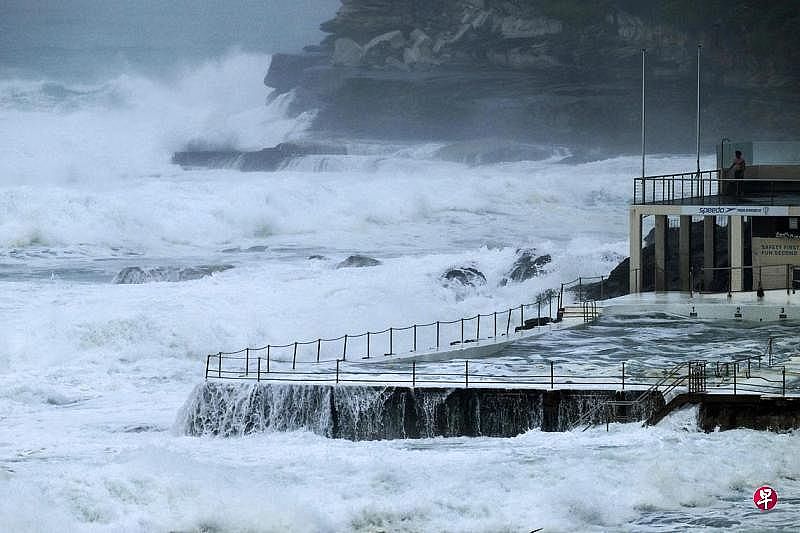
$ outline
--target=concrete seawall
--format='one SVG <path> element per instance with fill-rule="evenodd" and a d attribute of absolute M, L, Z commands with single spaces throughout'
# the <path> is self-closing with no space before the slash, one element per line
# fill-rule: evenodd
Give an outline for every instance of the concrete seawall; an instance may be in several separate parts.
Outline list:
<path fill-rule="evenodd" d="M 182 424 L 187 435 L 233 436 L 262 431 L 285 431 L 305 429 L 330 437 L 357 440 L 469 436 L 511 437 L 535 428 L 545 431 L 563 431 L 570 428 L 579 418 L 609 400 L 635 400 L 642 391 L 580 390 L 552 390 L 477 388 L 463 389 L 348 386 L 210 382 L 197 386 L 184 408 Z M 659 395 L 645 405 L 628 407 L 623 416 L 642 421 L 665 404 Z M 605 424 L 605 410 L 599 408 L 587 421 Z"/>
<path fill-rule="evenodd" d="M 700 404 L 698 425 L 703 431 L 725 430 L 739 428 L 746 428 L 759 430 L 786 431 L 794 429 L 800 429 L 800 397 L 764 397 L 752 395 L 703 395 L 696 401 Z"/>

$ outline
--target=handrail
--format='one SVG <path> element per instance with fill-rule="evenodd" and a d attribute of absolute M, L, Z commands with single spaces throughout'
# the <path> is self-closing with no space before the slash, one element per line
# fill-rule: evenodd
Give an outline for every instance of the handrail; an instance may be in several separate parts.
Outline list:
<path fill-rule="evenodd" d="M 674 379 L 668 389 L 669 392 L 673 389 L 685 378 L 681 376 L 676 377 L 677 373 L 689 363 L 687 362 L 682 362 L 666 371 L 664 375 L 655 383 L 632 401 L 632 405 L 640 405 L 662 386 L 664 386 L 669 380 Z M 570 425 L 570 430 L 574 429 L 584 424 L 587 424 L 583 431 L 586 431 L 591 425 L 590 421 L 602 409 L 607 409 L 609 404 L 614 400 L 609 400 L 599 404 L 579 417 L 575 422 Z"/>
<path fill-rule="evenodd" d="M 796 272 L 800 270 L 800 266 L 793 264 L 776 264 L 774 265 L 753 265 L 714 267 L 703 266 L 690 268 L 689 276 L 690 282 L 689 289 L 691 293 L 696 292 L 703 294 L 731 293 L 731 277 L 734 272 L 752 272 L 751 288 L 747 289 L 743 282 L 743 290 L 736 292 L 758 292 L 760 286 L 762 290 L 786 290 L 789 295 L 794 294 L 800 286 L 800 280 L 795 279 Z M 635 283 L 632 293 L 655 291 L 655 275 L 648 280 L 644 279 L 645 269 L 637 268 L 633 270 Z M 776 277 L 771 277 L 772 286 L 763 287 L 764 274 L 777 271 L 781 274 L 780 279 L 786 283 L 775 284 Z M 715 274 L 719 272 L 728 272 L 727 280 Z M 666 272 L 666 270 L 655 268 L 655 272 Z"/>
<path fill-rule="evenodd" d="M 414 386 L 425 383 L 440 386 L 453 387 L 482 385 L 523 386 L 537 385 L 544 389 L 553 389 L 557 387 L 581 388 L 589 386 L 616 386 L 623 390 L 627 387 L 648 387 L 626 404 L 643 404 L 653 393 L 660 392 L 665 395 L 684 383 L 692 374 L 683 373 L 685 368 L 693 366 L 703 369 L 703 377 L 717 378 L 716 387 L 732 385 L 734 394 L 746 390 L 774 393 L 778 390 L 785 396 L 785 366 L 766 367 L 782 370 L 782 381 L 756 374 L 749 368 L 744 378 L 761 380 L 765 384 L 738 384 L 735 378 L 741 371 L 734 365 L 733 372 L 717 375 L 716 371 L 708 373 L 706 367 L 721 368 L 718 361 L 711 365 L 706 361 L 686 361 L 664 370 L 658 375 L 631 374 L 623 361 L 620 373 L 597 371 L 585 372 L 565 370 L 558 372 L 555 363 L 532 365 L 526 363 L 505 365 L 506 373 L 489 372 L 480 368 L 492 367 L 494 363 L 469 360 L 449 360 L 449 366 L 462 367 L 463 371 L 455 372 L 437 368 L 422 372 L 415 361 L 388 369 L 367 367 L 340 359 L 335 360 L 335 366 L 322 368 L 312 363 L 302 363 L 310 366 L 299 370 L 295 367 L 269 370 L 261 357 L 251 360 L 217 354 L 208 356 L 206 367 L 206 379 L 247 380 L 261 382 L 280 382 L 303 383 L 310 382 L 345 383 L 405 384 L 410 383 Z M 597 406 L 577 419 L 572 427 L 577 427 L 593 416 L 603 406 Z M 507 371 L 514 368 L 523 369 L 518 373 Z M 728 376 L 734 377 L 732 384 Z"/>
<path fill-rule="evenodd" d="M 438 385 L 458 387 L 463 384 L 538 385 L 552 389 L 558 386 L 612 385 L 625 387 L 638 386 L 649 386 L 653 379 L 660 379 L 659 376 L 637 376 L 626 370 L 626 363 L 621 363 L 621 373 L 599 372 L 585 373 L 558 372 L 554 363 L 534 365 L 526 363 L 503 365 L 507 369 L 518 368 L 524 370 L 519 373 L 498 373 L 486 371 L 485 367 L 493 367 L 493 363 L 469 360 L 452 360 L 442 364 L 453 366 L 463 366 L 464 370 L 456 372 L 434 369 L 423 373 L 418 368 L 417 362 L 411 361 L 398 368 L 399 364 L 392 369 L 384 369 L 366 366 L 340 359 L 335 360 L 335 366 L 323 368 L 313 363 L 297 363 L 305 366 L 299 370 L 295 367 L 279 370 L 273 369 L 267 370 L 264 358 L 250 359 L 214 354 L 207 357 L 206 379 L 219 379 L 282 382 L 302 382 L 306 381 L 344 383 L 352 382 L 363 383 L 433 383 Z M 224 362 L 235 363 L 224 366 Z M 364 376 L 374 378 L 365 380 Z"/>
<path fill-rule="evenodd" d="M 699 271 L 698 275 L 694 275 L 692 268 L 692 276 L 695 284 L 699 284 L 699 289 L 692 288 L 692 290 L 697 290 L 702 293 L 707 292 L 705 286 L 707 277 L 716 275 L 717 272 L 728 272 L 728 280 L 727 292 L 731 292 L 732 282 L 731 278 L 734 272 L 739 272 L 743 275 L 747 271 L 751 271 L 751 290 L 741 292 L 751 292 L 763 290 L 764 273 L 777 273 L 782 281 L 781 286 L 774 286 L 776 278 L 774 275 L 771 279 L 773 286 L 767 288 L 786 290 L 788 295 L 794 293 L 800 285 L 800 281 L 795 279 L 795 273 L 800 269 L 797 265 L 789 263 L 784 264 L 766 265 L 752 265 L 717 267 L 699 267 Z M 712 278 L 711 283 L 714 283 Z"/>
<path fill-rule="evenodd" d="M 757 361 L 759 371 L 762 366 L 762 358 L 767 357 L 767 368 L 774 368 L 773 350 L 775 336 L 769 335 L 766 346 L 761 354 L 743 357 L 729 361 L 716 361 L 714 367 L 714 377 L 723 378 L 729 376 L 729 365 L 733 365 L 733 392 L 735 396 L 739 391 L 775 394 L 779 391 L 783 397 L 786 393 L 786 370 L 785 366 L 780 367 L 782 371 L 781 380 L 770 379 L 764 376 L 753 375 L 751 365 L 753 361 Z M 570 429 L 574 429 L 586 423 L 584 431 L 592 426 L 590 422 L 602 409 L 608 409 L 611 404 L 621 403 L 631 407 L 639 407 L 655 393 L 660 392 L 665 399 L 668 394 L 687 381 L 690 382 L 690 392 L 692 392 L 692 385 L 691 380 L 693 376 L 702 379 L 703 393 L 706 389 L 708 376 L 707 372 L 708 362 L 700 360 L 682 362 L 667 370 L 662 378 L 632 401 L 619 401 L 611 399 L 599 404 L 585 413 L 571 425 Z M 745 379 L 755 379 L 765 382 L 758 385 L 747 385 L 743 387 L 737 384 L 737 376 L 739 372 L 739 364 L 747 363 L 746 371 L 744 375 Z M 703 375 L 694 375 L 691 370 L 693 366 L 701 369 Z M 684 375 L 682 371 L 686 368 L 690 368 L 688 374 Z M 719 370 L 722 366 L 726 370 L 723 376 Z M 663 391 L 658 390 L 665 386 Z"/>
<path fill-rule="evenodd" d="M 714 169 L 691 172 L 659 175 L 634 178 L 633 203 L 637 205 L 662 202 L 666 200 L 671 201 L 676 199 L 699 198 L 712 195 L 718 192 L 713 186 L 714 182 L 719 182 L 723 169 Z M 718 177 L 713 178 L 714 174 Z"/>
<path fill-rule="evenodd" d="M 577 302 L 581 304 L 588 301 L 593 301 L 596 308 L 596 299 L 590 299 L 588 290 L 589 284 L 586 285 L 586 291 L 584 291 L 584 282 L 591 282 L 599 279 L 600 286 L 599 295 L 599 300 L 604 300 L 604 285 L 609 276 L 598 276 L 584 277 L 582 276 L 570 281 L 561 283 L 558 295 L 558 308 L 560 312 L 565 308 L 564 301 L 564 296 L 565 290 L 571 290 L 573 294 L 577 291 Z"/>
<path fill-rule="evenodd" d="M 800 178 L 728 178 L 726 169 L 707 170 L 639 177 L 634 178 L 633 205 L 642 205 L 664 203 L 683 203 L 683 200 L 694 199 L 703 199 L 705 204 L 707 197 L 715 197 L 716 205 L 721 205 L 723 196 L 738 197 L 744 193 L 750 196 L 760 196 L 769 199 L 768 205 L 773 205 L 776 195 L 785 189 L 789 189 L 793 192 L 800 192 Z M 759 184 L 758 191 L 745 191 L 751 184 Z M 787 188 L 784 184 L 793 184 L 792 188 Z"/>
<path fill-rule="evenodd" d="M 268 362 L 282 360 L 275 352 L 283 350 L 290 352 L 283 355 L 284 360 L 290 359 L 296 364 L 302 357 L 303 348 L 314 347 L 313 359 L 317 362 L 331 362 L 338 358 L 346 360 L 348 356 L 370 358 L 376 355 L 392 355 L 406 351 L 412 353 L 422 350 L 443 351 L 453 346 L 506 337 L 516 332 L 542 326 L 562 319 L 565 302 L 564 289 L 587 280 L 601 280 L 601 285 L 606 276 L 578 277 L 572 282 L 561 284 L 560 290 L 550 289 L 543 291 L 534 301 L 501 311 L 464 317 L 452 320 L 442 320 L 399 327 L 393 326 L 375 331 L 370 330 L 356 334 L 346 334 L 336 337 L 294 341 L 282 344 L 269 344 L 261 346 L 251 346 L 230 352 L 220 351 L 207 357 L 242 355 L 248 360 L 261 353 Z M 597 317 L 596 302 L 590 312 L 590 318 Z M 580 293 L 577 301 L 585 301 Z M 457 331 L 453 332 L 451 327 L 457 325 Z M 359 350 L 355 341 L 362 345 Z"/>

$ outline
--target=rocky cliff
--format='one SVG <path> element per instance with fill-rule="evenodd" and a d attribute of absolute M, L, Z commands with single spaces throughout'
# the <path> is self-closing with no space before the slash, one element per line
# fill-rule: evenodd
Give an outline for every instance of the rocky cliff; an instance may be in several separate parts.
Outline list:
<path fill-rule="evenodd" d="M 276 55 L 264 83 L 282 92 L 296 90 L 295 109 L 319 108 L 315 127 L 328 133 L 385 138 L 465 139 L 485 136 L 589 145 L 632 151 L 638 149 L 640 110 L 641 48 L 647 48 L 649 141 L 652 149 L 693 149 L 697 43 L 702 43 L 702 112 L 705 143 L 716 143 L 720 137 L 769 139 L 797 137 L 800 126 L 800 35 L 796 30 L 800 22 L 796 1 L 781 0 L 766 2 L 710 0 L 696 5 L 686 0 L 600 0 L 592 3 L 573 0 L 344 0 L 335 18 L 321 25 L 329 37 L 301 55 Z"/>

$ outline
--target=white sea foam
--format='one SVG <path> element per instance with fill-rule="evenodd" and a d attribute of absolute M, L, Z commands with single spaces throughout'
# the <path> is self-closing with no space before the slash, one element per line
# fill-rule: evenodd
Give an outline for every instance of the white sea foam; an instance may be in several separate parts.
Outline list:
<path fill-rule="evenodd" d="M 274 145 L 289 137 L 301 134 L 311 115 L 289 118 L 285 114 L 292 95 L 281 96 L 264 105 L 270 91 L 261 81 L 270 61 L 268 56 L 232 52 L 226 57 L 184 70 L 181 74 L 168 81 L 123 75 L 96 86 L 68 86 L 48 81 L 7 80 L 0 83 L 0 184 L 78 184 L 100 186 L 127 184 L 144 176 L 175 172 L 169 163 L 172 152 L 184 149 L 189 145 L 248 150 Z"/>
<path fill-rule="evenodd" d="M 730 528 L 790 527 L 792 503 L 767 516 L 750 513 L 749 490 L 766 481 L 790 495 L 798 492 L 797 436 L 738 431 L 709 435 L 687 430 L 685 420 L 646 430 L 624 425 L 580 434 L 550 435 L 535 431 L 514 439 L 464 439 L 358 443 L 331 441 L 306 432 L 219 439 L 180 437 L 171 430 L 180 407 L 202 377 L 205 353 L 474 315 L 515 306 L 577 275 L 605 275 L 627 251 L 626 202 L 640 160 L 632 156 L 574 165 L 551 160 L 470 167 L 433 159 L 436 145 L 383 145 L 345 141 L 353 155 L 307 157 L 276 173 L 240 173 L 227 170 L 183 171 L 169 163 L 170 153 L 189 144 L 253 149 L 302 135 L 310 116 L 288 116 L 289 95 L 263 106 L 269 91 L 261 83 L 268 57 L 235 53 L 163 81 L 128 75 L 89 88 L 15 80 L 0 82 L 0 486 L 0 518 L 11 531 L 97 530 L 440 531 L 684 529 L 691 520 L 736 520 Z M 162 268 L 230 264 L 235 267 L 198 280 L 121 285 L 110 282 L 123 267 Z M 601 354 L 587 330 L 539 341 L 539 348 L 565 346 L 560 355 L 605 358 L 630 337 L 615 343 L 612 323 Z M 544 276 L 501 286 L 519 247 L 553 256 Z M 641 325 L 642 350 L 669 350 L 680 329 L 655 321 Z M 441 275 L 452 266 L 474 266 L 487 276 L 485 286 L 457 288 L 442 283 Z M 651 157 L 652 172 L 691 169 L 693 157 Z M 337 269 L 334 265 L 355 252 L 381 259 L 373 268 Z M 709 331 L 695 324 L 691 335 L 701 337 Z M 730 347 L 720 340 L 719 354 Z"/>

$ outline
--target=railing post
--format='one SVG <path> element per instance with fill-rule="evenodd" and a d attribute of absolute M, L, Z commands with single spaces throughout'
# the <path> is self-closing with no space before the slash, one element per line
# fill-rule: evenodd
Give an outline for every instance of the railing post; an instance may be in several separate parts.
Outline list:
<path fill-rule="evenodd" d="M 339 369 L 340 361 L 337 357 L 336 362 L 336 382 L 338 385 L 339 381 Z"/>
<path fill-rule="evenodd" d="M 320 361 L 321 341 L 322 340 L 318 338 L 317 345 L 317 353 L 316 362 L 319 363 Z"/>
<path fill-rule="evenodd" d="M 368 331 L 366 335 L 366 358 L 369 359 L 370 357 L 370 332 Z"/>
<path fill-rule="evenodd" d="M 469 360 L 465 361 L 465 388 L 468 388 L 469 384 Z"/>
<path fill-rule="evenodd" d="M 440 345 L 440 325 L 439 321 L 436 321 L 436 348 L 438 349 Z"/>
<path fill-rule="evenodd" d="M 209 379 L 208 378 L 209 368 L 210 359 L 211 355 L 209 353 L 207 356 L 205 374 L 205 380 Z"/>
<path fill-rule="evenodd" d="M 583 300 L 582 293 L 582 277 L 580 277 L 578 278 L 579 284 L 579 301 L 581 301 Z"/>
<path fill-rule="evenodd" d="M 268 345 L 267 348 L 267 373 L 271 372 L 270 371 L 270 345 Z"/>
<path fill-rule="evenodd" d="M 296 359 L 298 342 L 294 342 L 293 355 L 292 365 L 292 369 L 295 370 L 296 364 Z"/>
<path fill-rule="evenodd" d="M 497 336 L 497 312 L 495 312 L 493 313 L 493 317 L 494 329 L 493 327 L 494 333 L 493 338 L 496 338 Z"/>
<path fill-rule="evenodd" d="M 625 388 L 625 362 L 622 362 L 622 389 L 624 392 Z"/>
<path fill-rule="evenodd" d="M 218 377 L 221 378 L 222 368 L 222 352 L 219 352 L 218 355 Z"/>
<path fill-rule="evenodd" d="M 342 360 L 346 360 L 347 344 L 348 335 L 346 333 L 344 336 L 343 346 L 342 359 Z M 337 382 L 338 384 L 338 379 Z"/>
<path fill-rule="evenodd" d="M 737 366 L 734 362 L 733 369 L 733 377 L 734 391 L 734 395 L 738 394 L 737 393 Z"/>
<path fill-rule="evenodd" d="M 478 313 L 477 318 L 476 337 L 476 343 L 480 338 L 480 321 L 481 317 L 480 313 Z"/>
<path fill-rule="evenodd" d="M 246 348 L 246 368 L 245 375 L 248 376 L 249 374 L 249 357 L 250 349 L 248 348 Z"/>
<path fill-rule="evenodd" d="M 782 370 L 782 396 L 785 396 L 786 380 L 786 372 L 785 365 Z"/>
<path fill-rule="evenodd" d="M 415 387 L 416 377 L 416 362 L 414 361 L 412 361 L 412 389 L 416 388 Z"/>
<path fill-rule="evenodd" d="M 393 354 L 393 329 L 391 326 L 389 329 L 389 354 Z"/>
<path fill-rule="evenodd" d="M 768 356 L 769 354 L 768 365 L 772 367 L 773 361 L 773 341 L 774 337 L 770 336 L 768 342 Z"/>
<path fill-rule="evenodd" d="M 522 303 L 520 306 L 520 327 L 524 327 L 524 306 Z"/>
<path fill-rule="evenodd" d="M 554 364 L 551 360 L 550 365 L 550 388 L 553 389 L 554 387 Z"/>
<path fill-rule="evenodd" d="M 416 352 L 417 346 L 417 326 L 415 323 L 413 326 L 413 342 L 412 351 Z"/>
<path fill-rule="evenodd" d="M 507 323 L 506 332 L 506 336 L 508 336 L 510 331 L 510 324 L 512 311 L 510 308 L 508 311 Z"/>
<path fill-rule="evenodd" d="M 257 359 L 257 381 L 261 382 L 260 381 L 261 365 L 261 358 L 260 355 Z"/>
<path fill-rule="evenodd" d="M 462 347 L 464 343 L 464 318 L 461 318 L 460 320 L 461 332 L 461 340 L 460 340 Z"/>

